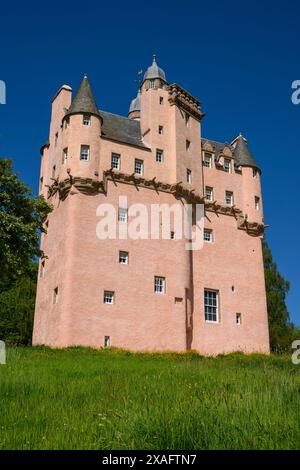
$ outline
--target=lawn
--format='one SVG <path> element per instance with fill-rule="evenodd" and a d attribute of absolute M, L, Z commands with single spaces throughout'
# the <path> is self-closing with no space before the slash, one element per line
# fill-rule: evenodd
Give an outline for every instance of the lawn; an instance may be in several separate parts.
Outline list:
<path fill-rule="evenodd" d="M 300 366 L 292 365 L 290 357 L 233 354 L 214 358 L 203 358 L 193 353 L 183 354 L 136 354 L 110 349 L 96 351 L 83 348 L 72 348 L 64 350 L 53 350 L 46 348 L 18 348 L 8 350 L 7 365 L 0 365 L 0 449 L 300 449 Z"/>

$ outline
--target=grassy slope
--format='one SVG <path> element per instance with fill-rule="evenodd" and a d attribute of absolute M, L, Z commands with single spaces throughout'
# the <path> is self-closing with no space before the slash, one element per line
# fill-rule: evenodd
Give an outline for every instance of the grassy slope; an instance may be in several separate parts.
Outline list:
<path fill-rule="evenodd" d="M 178 355 L 133 354 L 112 350 L 98 351 L 80 348 L 73 348 L 66 350 L 52 350 L 45 348 L 9 349 L 7 365 L 0 367 L 0 449 L 262 449 L 300 449 L 300 366 L 293 366 L 289 357 L 243 356 L 239 354 L 212 359 L 200 357 L 194 354 Z"/>

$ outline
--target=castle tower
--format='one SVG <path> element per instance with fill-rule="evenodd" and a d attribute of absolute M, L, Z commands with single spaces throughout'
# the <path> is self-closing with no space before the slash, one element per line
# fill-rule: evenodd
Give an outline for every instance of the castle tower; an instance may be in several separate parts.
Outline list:
<path fill-rule="evenodd" d="M 155 55 L 126 117 L 99 110 L 86 75 L 74 99 L 69 85 L 63 85 L 53 99 L 49 136 L 41 150 L 40 192 L 54 206 L 45 223 L 48 232 L 42 235 L 41 247 L 47 257 L 40 261 L 34 326 L 33 343 L 61 347 L 72 345 L 99 347 L 110 345 L 135 350 L 169 350 L 182 351 L 193 348 L 204 354 L 216 354 L 239 350 L 269 352 L 268 325 L 261 242 L 264 230 L 259 169 L 241 134 L 230 144 L 202 138 L 201 122 L 204 115 L 199 101 L 177 83 L 168 84 L 164 70 L 159 67 Z M 205 204 L 203 249 L 192 251 L 186 249 L 187 239 L 178 232 L 171 212 L 187 204 Z M 101 233 L 107 212 L 115 223 L 115 233 Z M 163 227 L 162 207 L 167 208 L 171 214 L 169 226 Z M 136 223 L 141 230 L 132 238 L 129 230 Z M 157 209 L 154 231 L 152 225 L 152 211 Z M 139 226 L 134 217 L 146 214 L 142 221 Z"/>

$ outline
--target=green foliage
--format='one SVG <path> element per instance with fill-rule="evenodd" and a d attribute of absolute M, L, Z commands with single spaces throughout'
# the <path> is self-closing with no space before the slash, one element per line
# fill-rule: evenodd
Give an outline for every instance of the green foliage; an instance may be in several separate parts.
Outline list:
<path fill-rule="evenodd" d="M 42 226 L 43 220 L 47 215 L 51 209 L 43 197 L 32 197 L 32 191 L 19 179 L 17 174 L 13 172 L 12 160 L 7 159 L 0 159 L 0 263 L 1 267 L 0 276 L 0 291 L 5 289 L 11 287 L 12 283 L 22 275 L 29 269 L 30 261 L 36 256 L 42 256 L 39 246 L 39 233 L 44 230 Z"/>
<path fill-rule="evenodd" d="M 279 272 L 276 264 L 273 260 L 271 251 L 265 239 L 263 245 L 263 250 L 265 274 L 267 301 L 269 321 L 270 340 L 271 350 L 275 352 L 291 351 L 291 346 L 294 339 L 300 339 L 299 330 L 290 322 L 289 313 L 285 302 L 286 296 L 289 290 L 290 286 L 289 282 L 283 278 Z"/>
<path fill-rule="evenodd" d="M 300 381 L 300 367 L 292 364 L 290 356 L 271 356 L 234 354 L 215 358 L 205 358 L 194 354 L 136 354 L 109 349 L 99 350 L 76 348 L 57 350 L 42 347 L 8 349 L 7 364 L 0 367 L 1 424 L 0 449 L 192 449 L 300 449 L 300 403 L 299 399 Z"/>

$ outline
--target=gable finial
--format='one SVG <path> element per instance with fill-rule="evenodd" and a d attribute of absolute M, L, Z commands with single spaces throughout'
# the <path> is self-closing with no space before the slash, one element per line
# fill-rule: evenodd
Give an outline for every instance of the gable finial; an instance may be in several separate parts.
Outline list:
<path fill-rule="evenodd" d="M 156 54 L 153 54 L 153 63 L 156 63 L 156 56 L 157 58 Z"/>

